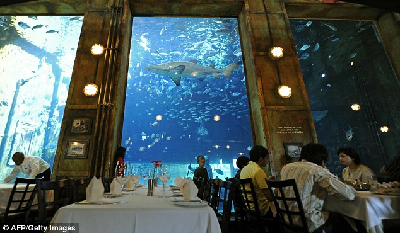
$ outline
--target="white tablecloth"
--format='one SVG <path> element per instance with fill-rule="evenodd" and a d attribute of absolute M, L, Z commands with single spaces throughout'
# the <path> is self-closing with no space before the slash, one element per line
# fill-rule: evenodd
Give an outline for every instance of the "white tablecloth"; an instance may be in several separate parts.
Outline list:
<path fill-rule="evenodd" d="M 141 188 L 138 192 L 133 192 L 140 195 L 132 195 L 132 192 L 126 192 L 121 197 L 113 198 L 109 198 L 105 199 L 126 202 L 124 203 L 98 205 L 94 204 L 75 204 L 64 207 L 58 210 L 51 223 L 79 223 L 79 232 L 92 233 L 108 233 L 112 232 L 125 233 L 187 233 L 220 233 L 220 227 L 214 211 L 209 206 L 201 207 L 182 207 L 174 205 L 173 199 L 182 199 L 182 197 L 159 198 L 162 194 L 162 188 L 158 187 L 155 192 L 155 196 L 146 196 L 146 189 Z M 169 190 L 166 194 L 170 195 L 172 194 Z"/>
<path fill-rule="evenodd" d="M 374 194 L 368 191 L 357 191 L 356 197 L 354 201 L 345 201 L 333 196 L 328 196 L 327 200 L 325 201 L 324 208 L 330 211 L 337 212 L 355 219 L 361 220 L 365 227 L 368 233 L 383 233 L 382 219 L 400 219 L 400 196 L 388 195 L 384 195 Z"/>

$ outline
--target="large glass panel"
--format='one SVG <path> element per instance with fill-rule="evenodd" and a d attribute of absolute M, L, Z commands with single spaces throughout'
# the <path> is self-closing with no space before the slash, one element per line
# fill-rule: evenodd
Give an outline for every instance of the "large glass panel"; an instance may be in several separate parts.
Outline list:
<path fill-rule="evenodd" d="M 72 72 L 74 60 L 79 38 L 83 17 L 45 16 L 0 16 L 0 125 L 0 181 L 9 173 L 13 167 L 12 154 L 19 151 L 31 156 L 40 156 L 52 166 L 57 147 L 58 140 Z"/>
<path fill-rule="evenodd" d="M 215 179 L 216 175 L 221 178 L 230 177 L 236 173 L 234 159 L 241 155 L 248 155 L 248 148 L 252 146 L 252 141 L 247 94 L 245 82 L 237 19 L 167 18 L 148 18 L 134 17 L 129 72 L 128 76 L 122 146 L 128 147 L 125 160 L 142 167 L 151 166 L 151 160 L 160 160 L 172 166 L 172 181 L 176 175 L 193 177 L 193 170 L 197 167 L 196 156 L 201 155 L 206 156 L 211 167 L 210 171 Z M 166 66 L 156 66 L 164 63 Z M 183 76 L 179 81 L 178 76 Z"/>
<path fill-rule="evenodd" d="M 374 23 L 369 21 L 355 21 L 297 20 L 290 20 L 293 34 L 312 111 L 313 118 L 319 142 L 327 146 L 331 155 L 331 159 L 327 165 L 333 173 L 341 174 L 343 166 L 338 160 L 336 152 L 339 147 L 350 146 L 356 149 L 361 157 L 361 162 L 378 173 L 380 167 L 397 154 L 400 149 L 400 88 L 398 80 L 391 66 Z M 380 131 L 383 126 L 388 126 L 388 132 Z"/>

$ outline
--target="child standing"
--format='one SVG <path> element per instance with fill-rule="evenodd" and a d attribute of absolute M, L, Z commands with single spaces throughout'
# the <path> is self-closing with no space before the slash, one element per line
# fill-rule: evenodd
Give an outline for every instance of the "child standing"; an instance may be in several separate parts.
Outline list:
<path fill-rule="evenodd" d="M 205 163 L 205 157 L 203 156 L 198 156 L 197 158 L 197 162 L 199 165 L 199 167 L 194 171 L 194 175 L 193 180 L 196 185 L 198 189 L 198 193 L 197 196 L 201 199 L 203 199 L 203 196 L 205 184 L 209 183 L 208 182 L 208 173 L 206 168 L 204 167 Z"/>

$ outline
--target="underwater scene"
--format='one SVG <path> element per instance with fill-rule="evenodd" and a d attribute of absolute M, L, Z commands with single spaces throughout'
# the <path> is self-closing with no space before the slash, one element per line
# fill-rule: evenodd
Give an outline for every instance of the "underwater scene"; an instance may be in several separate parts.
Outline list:
<path fill-rule="evenodd" d="M 339 147 L 353 147 L 359 154 L 361 158 L 361 163 L 372 169 L 379 175 L 379 169 L 400 152 L 400 85 L 385 51 L 380 37 L 373 21 L 318 20 L 290 19 L 291 28 L 301 67 L 319 143 L 324 144 L 327 148 L 330 154 L 327 165 L 331 172 L 340 175 L 344 167 L 339 161 L 337 151 Z"/>
<path fill-rule="evenodd" d="M 21 151 L 26 155 L 42 157 L 52 168 L 57 147 L 63 114 L 66 103 L 76 51 L 81 30 L 83 17 L 59 16 L 0 16 L 0 144 L 0 180 L 4 179 L 11 171 L 14 166 L 12 159 L 13 152 Z"/>
<path fill-rule="evenodd" d="M 192 177 L 194 169 L 198 166 L 195 158 L 201 154 L 206 157 L 206 165 L 209 169 L 210 176 L 222 178 L 235 176 L 236 158 L 242 155 L 247 155 L 253 145 L 246 86 L 245 81 L 237 19 L 223 18 L 159 18 L 133 17 L 130 62 L 127 85 L 124 122 L 121 145 L 127 148 L 125 160 L 131 164 L 127 169 L 138 167 L 145 168 L 152 166 L 151 161 L 160 160 L 171 167 L 171 181 L 175 176 Z"/>

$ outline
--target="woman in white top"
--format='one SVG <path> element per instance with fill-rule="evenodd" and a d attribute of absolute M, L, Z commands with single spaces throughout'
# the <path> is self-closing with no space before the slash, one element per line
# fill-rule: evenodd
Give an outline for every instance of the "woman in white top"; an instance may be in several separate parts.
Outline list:
<path fill-rule="evenodd" d="M 375 174 L 371 169 L 364 165 L 360 163 L 360 157 L 358 153 L 354 148 L 350 147 L 342 147 L 338 149 L 337 153 L 339 157 L 339 161 L 343 164 L 348 166 L 344 168 L 342 173 L 344 182 L 350 184 L 352 184 L 356 182 L 367 183 L 372 177 L 370 176 L 375 176 Z"/>

